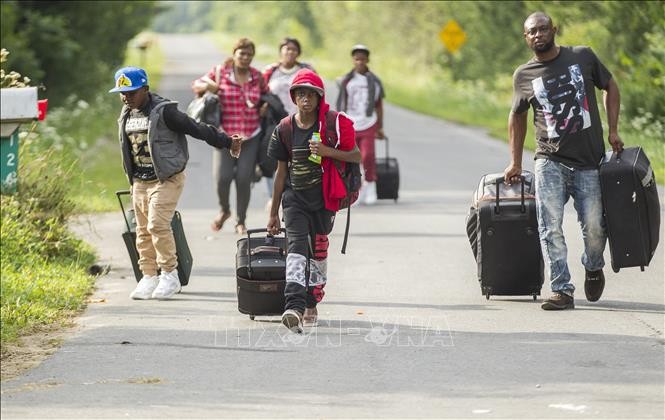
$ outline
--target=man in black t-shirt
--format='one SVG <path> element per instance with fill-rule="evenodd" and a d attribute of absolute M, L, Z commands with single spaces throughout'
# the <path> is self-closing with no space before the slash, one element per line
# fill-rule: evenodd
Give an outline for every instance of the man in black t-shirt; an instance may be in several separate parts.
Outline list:
<path fill-rule="evenodd" d="M 513 104 L 509 119 L 509 131 L 512 159 L 504 174 L 507 183 L 518 180 L 522 170 L 522 156 L 529 107 L 533 108 L 537 144 L 535 169 L 536 177 L 536 199 L 541 247 L 548 270 L 553 295 L 542 304 L 544 310 L 556 310 L 574 308 L 574 290 L 567 262 L 567 250 L 562 228 L 565 204 L 572 195 L 582 230 L 585 248 L 581 259 L 585 269 L 585 293 L 588 301 L 596 301 L 601 297 L 605 282 L 602 269 L 604 265 L 603 253 L 607 239 L 603 216 L 598 167 L 604 153 L 603 133 L 595 95 L 595 88 L 605 90 L 605 105 L 609 130 L 608 141 L 615 153 L 623 150 L 623 143 L 618 135 L 619 89 L 611 74 L 588 47 L 567 47 L 555 45 L 556 30 L 550 17 L 541 12 L 535 12 L 528 17 L 524 25 L 526 43 L 534 52 L 534 57 L 515 71 L 513 78 Z"/>

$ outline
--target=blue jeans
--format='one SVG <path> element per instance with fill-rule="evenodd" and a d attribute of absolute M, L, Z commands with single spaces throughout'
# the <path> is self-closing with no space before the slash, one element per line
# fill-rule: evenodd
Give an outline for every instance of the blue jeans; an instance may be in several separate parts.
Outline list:
<path fill-rule="evenodd" d="M 570 282 L 571 278 L 567 262 L 567 249 L 562 229 L 565 204 L 572 195 L 574 201 L 574 205 L 582 231 L 584 243 L 584 250 L 581 261 L 586 270 L 593 271 L 602 269 L 604 265 L 603 254 L 607 238 L 604 219 L 598 170 L 578 170 L 548 159 L 537 159 L 535 165 L 536 187 L 536 200 L 540 240 L 543 256 L 550 277 L 551 291 L 560 292 L 573 296 L 575 286 Z"/>

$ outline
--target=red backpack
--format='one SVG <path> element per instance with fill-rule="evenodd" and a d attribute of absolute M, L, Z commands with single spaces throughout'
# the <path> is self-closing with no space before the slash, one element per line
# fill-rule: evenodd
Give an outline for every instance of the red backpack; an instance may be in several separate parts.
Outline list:
<path fill-rule="evenodd" d="M 332 161 L 342 180 L 346 189 L 346 196 L 339 201 L 339 209 L 347 208 L 347 223 L 346 223 L 344 240 L 341 253 L 345 253 L 348 236 L 350 217 L 350 209 L 352 204 L 357 201 L 362 183 L 362 176 L 359 163 L 349 162 L 341 162 L 332 158 Z M 291 156 L 293 133 L 293 124 L 292 119 L 295 116 L 291 115 L 283 118 L 279 125 L 279 132 L 280 138 Z M 336 122 L 339 113 L 331 110 L 326 113 L 326 133 L 325 138 L 328 146 L 335 147 L 338 141 L 338 136 L 336 130 Z"/>

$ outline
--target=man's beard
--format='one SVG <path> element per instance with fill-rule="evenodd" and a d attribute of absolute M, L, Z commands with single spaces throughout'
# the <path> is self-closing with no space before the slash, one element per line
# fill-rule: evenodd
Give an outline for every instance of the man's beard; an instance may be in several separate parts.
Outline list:
<path fill-rule="evenodd" d="M 540 53 L 544 53 L 550 51 L 554 46 L 554 39 L 551 40 L 545 44 L 539 47 L 538 47 L 534 45 L 534 51 Z"/>

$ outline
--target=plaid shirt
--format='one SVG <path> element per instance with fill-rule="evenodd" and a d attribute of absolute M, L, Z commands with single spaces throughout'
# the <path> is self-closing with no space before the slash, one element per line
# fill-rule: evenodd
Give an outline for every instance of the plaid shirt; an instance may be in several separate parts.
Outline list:
<path fill-rule="evenodd" d="M 217 83 L 220 87 L 218 94 L 220 99 L 221 115 L 221 127 L 228 135 L 239 134 L 249 139 L 260 128 L 259 104 L 261 94 L 267 93 L 269 89 L 261 74 L 257 69 L 250 67 L 250 79 L 243 85 L 237 84 L 233 79 L 233 64 L 221 69 L 221 83 L 216 80 L 216 67 L 210 70 L 206 76 Z"/>

